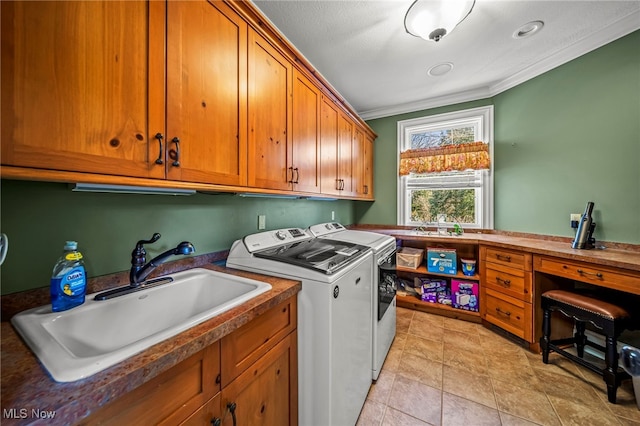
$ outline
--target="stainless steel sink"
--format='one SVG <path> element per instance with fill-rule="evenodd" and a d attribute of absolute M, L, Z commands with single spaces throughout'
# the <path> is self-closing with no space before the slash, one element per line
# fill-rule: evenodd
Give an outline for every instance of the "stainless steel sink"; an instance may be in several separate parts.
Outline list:
<path fill-rule="evenodd" d="M 271 289 L 271 284 L 201 268 L 197 268 L 169 275 L 173 282 L 104 301 L 93 300 L 93 295 L 87 295 L 85 304 L 67 311 L 52 313 L 50 304 L 22 312 L 12 318 L 11 323 L 57 382 L 69 382 L 88 377 L 113 365 L 157 343 L 224 312 Z"/>

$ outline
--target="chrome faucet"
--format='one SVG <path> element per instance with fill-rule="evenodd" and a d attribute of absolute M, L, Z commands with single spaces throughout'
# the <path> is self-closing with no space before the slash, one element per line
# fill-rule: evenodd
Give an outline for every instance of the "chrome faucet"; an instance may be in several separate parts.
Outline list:
<path fill-rule="evenodd" d="M 138 241 L 135 248 L 132 253 L 130 276 L 130 286 L 135 287 L 139 286 L 155 268 L 166 261 L 170 256 L 177 255 L 187 255 L 195 252 L 195 248 L 192 243 L 184 241 L 180 243 L 174 248 L 168 250 L 154 258 L 146 264 L 146 251 L 143 245 L 153 243 L 160 239 L 161 234 L 155 232 L 150 240 L 142 240 Z"/>

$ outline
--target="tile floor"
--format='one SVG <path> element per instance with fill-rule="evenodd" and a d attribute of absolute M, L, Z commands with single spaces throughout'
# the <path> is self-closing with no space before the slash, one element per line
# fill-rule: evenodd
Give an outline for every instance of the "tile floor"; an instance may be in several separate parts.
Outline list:
<path fill-rule="evenodd" d="M 543 364 L 541 358 L 480 325 L 430 314 L 398 308 L 397 335 L 377 381 L 371 388 L 356 426 L 399 425 L 473 426 L 488 425 L 573 425 L 584 426 L 607 425 L 640 425 L 640 412 L 636 404 L 631 380 L 626 380 L 618 391 L 618 404 L 608 404 L 605 385 L 601 377 L 555 354 L 550 355 L 550 365 Z"/>

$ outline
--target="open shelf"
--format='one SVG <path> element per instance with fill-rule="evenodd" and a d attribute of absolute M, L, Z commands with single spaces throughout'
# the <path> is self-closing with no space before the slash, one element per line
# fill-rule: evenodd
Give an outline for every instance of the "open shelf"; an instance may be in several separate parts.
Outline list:
<path fill-rule="evenodd" d="M 480 281 L 480 276 L 476 274 L 472 276 L 465 275 L 459 270 L 456 275 L 437 273 L 428 271 L 424 264 L 415 269 L 400 266 L 396 266 L 396 271 L 401 272 L 412 273 L 422 275 L 431 275 L 435 276 L 451 278 L 455 278 L 467 280 Z"/>
<path fill-rule="evenodd" d="M 468 311 L 455 308 L 450 306 L 437 303 L 425 302 L 413 296 L 405 296 L 397 295 L 397 306 L 399 307 L 406 308 L 448 317 L 472 322 L 481 323 L 481 318 L 479 312 Z"/>

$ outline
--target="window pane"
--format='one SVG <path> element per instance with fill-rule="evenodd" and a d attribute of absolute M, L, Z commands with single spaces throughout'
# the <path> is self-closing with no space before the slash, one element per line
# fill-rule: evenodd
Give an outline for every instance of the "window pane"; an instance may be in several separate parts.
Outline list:
<path fill-rule="evenodd" d="M 475 191 L 474 189 L 450 189 L 436 190 L 414 190 L 410 191 L 411 203 L 411 213 L 410 220 L 413 222 L 436 222 L 438 214 L 445 214 L 447 223 L 474 224 L 476 219 Z"/>
<path fill-rule="evenodd" d="M 445 129 L 434 131 L 415 133 L 411 134 L 411 149 L 438 147 L 449 145 L 456 145 L 475 142 L 475 127 L 471 126 L 464 126 L 466 127 L 461 127 Z"/>

